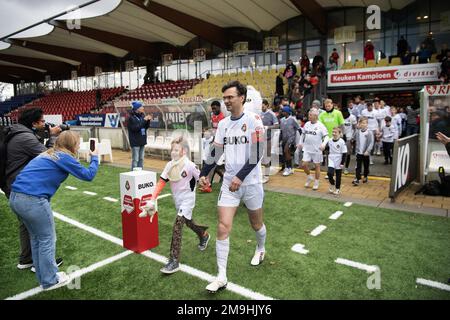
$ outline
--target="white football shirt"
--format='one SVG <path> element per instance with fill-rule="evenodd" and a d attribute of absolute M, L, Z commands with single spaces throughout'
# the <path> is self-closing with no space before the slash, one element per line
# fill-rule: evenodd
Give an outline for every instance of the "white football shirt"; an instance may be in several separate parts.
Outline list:
<path fill-rule="evenodd" d="M 328 131 L 326 127 L 319 121 L 313 124 L 309 120 L 302 129 L 301 144 L 303 144 L 303 151 L 310 153 L 322 153 L 320 147 L 324 138 L 328 135 Z"/>
<path fill-rule="evenodd" d="M 257 163 L 256 167 L 247 175 L 242 184 L 243 186 L 261 183 L 261 163 L 255 151 L 252 155 L 252 145 L 256 143 L 263 143 L 264 135 L 264 126 L 260 116 L 250 111 L 246 111 L 237 119 L 231 119 L 231 115 L 220 121 L 214 140 L 215 144 L 224 147 L 225 162 L 224 185 L 230 185 L 232 179 L 244 166 L 250 158 L 250 164 Z"/>

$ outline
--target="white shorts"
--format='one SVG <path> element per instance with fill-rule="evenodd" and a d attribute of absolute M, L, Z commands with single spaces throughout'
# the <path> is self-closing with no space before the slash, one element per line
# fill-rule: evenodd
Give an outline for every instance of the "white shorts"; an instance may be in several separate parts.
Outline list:
<path fill-rule="evenodd" d="M 175 203 L 175 206 L 177 211 L 177 215 L 180 216 L 184 216 L 186 219 L 191 220 L 192 218 L 192 213 L 195 206 L 195 197 L 184 198 L 180 203 Z"/>
<path fill-rule="evenodd" d="M 303 152 L 303 156 L 302 161 L 305 162 L 312 162 L 316 164 L 318 164 L 322 163 L 323 159 L 323 154 L 321 153 L 317 153 Z"/>
<path fill-rule="evenodd" d="M 218 206 L 225 207 L 238 207 L 241 200 L 243 201 L 248 210 L 256 210 L 262 208 L 264 196 L 264 190 L 261 184 L 254 184 L 245 186 L 241 186 L 237 191 L 233 192 L 229 191 L 229 186 L 225 184 L 222 184 L 218 200 Z"/>
<path fill-rule="evenodd" d="M 328 158 L 328 167 L 330 167 L 336 169 L 341 169 L 342 155 L 329 155 Z"/>

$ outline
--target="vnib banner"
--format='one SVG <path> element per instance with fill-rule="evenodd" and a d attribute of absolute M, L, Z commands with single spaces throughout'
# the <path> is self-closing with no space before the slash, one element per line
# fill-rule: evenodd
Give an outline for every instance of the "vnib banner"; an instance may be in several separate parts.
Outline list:
<path fill-rule="evenodd" d="M 107 113 L 105 117 L 105 127 L 112 128 L 117 128 L 120 126 L 120 122 L 119 119 L 120 115 L 117 113 Z"/>

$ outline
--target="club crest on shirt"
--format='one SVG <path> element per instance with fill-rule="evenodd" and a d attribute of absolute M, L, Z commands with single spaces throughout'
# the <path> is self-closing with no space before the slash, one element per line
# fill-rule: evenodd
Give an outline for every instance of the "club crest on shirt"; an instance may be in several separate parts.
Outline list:
<path fill-rule="evenodd" d="M 183 172 L 182 171 L 181 175 L 184 179 L 187 175 L 186 171 L 184 169 Z"/>
<path fill-rule="evenodd" d="M 244 123 L 241 128 L 242 131 L 245 132 L 246 132 L 247 128 L 246 124 Z"/>

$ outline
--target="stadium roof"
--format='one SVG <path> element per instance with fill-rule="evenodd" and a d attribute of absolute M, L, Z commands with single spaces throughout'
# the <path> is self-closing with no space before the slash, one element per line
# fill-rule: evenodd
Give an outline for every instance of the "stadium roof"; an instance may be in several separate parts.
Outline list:
<path fill-rule="evenodd" d="M 125 60 L 143 57 L 159 61 L 162 53 L 174 53 L 174 59 L 190 58 L 193 48 L 209 43 L 220 49 L 231 49 L 232 43 L 241 40 L 250 42 L 250 47 L 260 47 L 261 43 L 249 37 L 248 34 L 270 30 L 282 22 L 301 14 L 305 15 L 320 32 L 326 33 L 325 10 L 330 8 L 368 5 L 366 0 L 186 0 L 43 0 L 35 4 L 25 0 L 6 2 L 0 16 L 0 71 L 0 82 L 17 83 L 21 80 L 30 81 L 43 81 L 46 74 L 50 74 L 52 79 L 70 79 L 70 70 L 77 70 L 79 76 L 94 75 L 94 66 L 99 66 L 106 70 L 118 69 L 118 65 Z M 401 9 L 414 0 L 371 0 L 370 4 L 379 5 L 382 10 Z M 58 13 L 62 13 L 74 6 L 85 6 L 78 10 L 55 17 Z M 67 20 L 80 18 L 80 30 L 75 25 Z M 33 24 L 37 25 L 24 31 L 16 33 Z"/>

